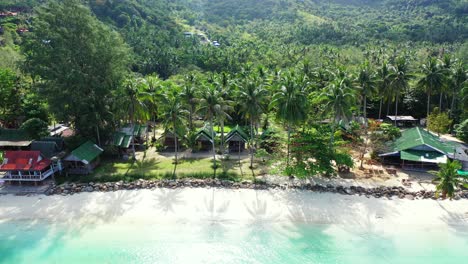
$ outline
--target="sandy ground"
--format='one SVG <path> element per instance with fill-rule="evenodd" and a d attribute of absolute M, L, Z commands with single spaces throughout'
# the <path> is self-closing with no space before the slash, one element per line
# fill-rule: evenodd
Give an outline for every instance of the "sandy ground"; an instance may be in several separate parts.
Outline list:
<path fill-rule="evenodd" d="M 468 200 L 451 201 L 383 199 L 367 198 L 360 196 L 344 196 L 336 194 L 272 190 L 267 191 L 253 190 L 197 189 L 186 189 L 164 189 L 99 193 L 83 193 L 71 196 L 20 196 L 6 195 L 0 196 L 0 222 L 22 220 L 42 220 L 79 226 L 84 228 L 98 225 L 119 224 L 155 224 L 168 222 L 193 223 L 264 223 L 287 222 L 314 224 L 334 224 L 374 230 L 421 226 L 453 229 L 466 231 L 468 227 Z"/>

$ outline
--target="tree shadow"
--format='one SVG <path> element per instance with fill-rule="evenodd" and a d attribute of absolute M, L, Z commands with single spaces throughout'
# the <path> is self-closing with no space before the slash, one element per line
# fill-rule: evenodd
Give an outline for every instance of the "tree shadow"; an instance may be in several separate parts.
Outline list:
<path fill-rule="evenodd" d="M 71 238 L 93 229 L 98 225 L 112 222 L 132 208 L 139 200 L 135 192 L 119 191 L 103 195 L 99 193 L 61 197 L 57 196 L 53 197 L 38 196 L 17 198 L 22 200 L 21 205 L 12 205 L 8 208 L 8 202 L 3 204 L 4 208 L 0 208 L 0 215 L 7 215 L 8 219 L 0 222 L 0 231 L 2 235 L 0 239 L 0 263 L 21 263 L 25 252 L 35 249 L 40 248 L 40 256 L 49 255 L 63 247 L 67 242 Z M 43 206 L 44 201 L 50 203 Z M 29 216 L 32 218 L 23 218 Z"/>

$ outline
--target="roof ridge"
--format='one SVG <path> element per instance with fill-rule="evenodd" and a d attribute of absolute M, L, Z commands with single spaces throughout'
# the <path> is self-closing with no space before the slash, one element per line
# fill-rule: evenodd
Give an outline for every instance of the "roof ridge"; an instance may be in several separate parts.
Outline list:
<path fill-rule="evenodd" d="M 424 144 L 425 144 L 424 139 L 424 138 L 421 133 L 420 128 L 421 127 L 416 127 L 417 130 L 420 138 L 421 139 L 421 143 Z"/>

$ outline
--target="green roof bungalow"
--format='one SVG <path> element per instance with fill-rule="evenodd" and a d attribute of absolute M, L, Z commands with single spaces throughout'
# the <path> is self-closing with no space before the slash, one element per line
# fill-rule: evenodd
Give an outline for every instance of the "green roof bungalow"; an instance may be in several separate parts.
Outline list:
<path fill-rule="evenodd" d="M 29 147 L 32 143 L 32 139 L 29 137 L 25 131 L 18 129 L 0 129 L 0 150 L 1 150 L 24 149 Z"/>
<path fill-rule="evenodd" d="M 64 162 L 68 174 L 88 174 L 92 173 L 93 169 L 99 164 L 99 158 L 103 151 L 103 149 L 98 146 L 91 141 L 87 141 L 87 142 L 83 144 L 76 149 L 72 151 L 69 155 L 65 157 Z"/>
<path fill-rule="evenodd" d="M 216 133 L 209 127 L 205 126 L 197 132 L 195 139 L 197 145 L 197 149 L 200 151 L 210 151 L 212 148 L 212 144 L 214 139 L 212 136 L 216 137 Z"/>
<path fill-rule="evenodd" d="M 248 135 L 237 125 L 227 134 L 225 144 L 228 145 L 228 151 L 231 152 L 240 152 L 244 151 L 246 147 L 245 146 L 249 139 Z"/>
<path fill-rule="evenodd" d="M 135 124 L 134 126 L 130 125 L 120 129 L 113 134 L 112 141 L 112 145 L 117 147 L 121 149 L 128 149 L 134 142 L 136 146 L 137 145 L 145 144 L 147 129 L 148 129 L 147 125 L 143 125 Z"/>
<path fill-rule="evenodd" d="M 385 164 L 399 164 L 402 168 L 412 170 L 420 170 L 437 169 L 439 163 L 446 163 L 448 159 L 453 159 L 456 146 L 452 143 L 441 141 L 439 137 L 419 127 L 412 128 L 402 131 L 402 136 L 389 144 L 389 151 L 379 155 Z"/>
<path fill-rule="evenodd" d="M 165 131 L 159 139 L 163 146 L 164 147 L 164 151 L 172 152 L 175 151 L 176 145 L 176 139 L 175 134 L 171 131 Z M 181 141 L 184 138 L 181 138 L 178 134 L 177 137 L 177 148 L 179 152 L 183 147 Z"/>

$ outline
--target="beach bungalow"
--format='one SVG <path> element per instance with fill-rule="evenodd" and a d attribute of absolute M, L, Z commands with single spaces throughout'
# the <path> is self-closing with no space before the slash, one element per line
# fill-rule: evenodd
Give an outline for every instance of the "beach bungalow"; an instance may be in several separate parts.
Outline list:
<path fill-rule="evenodd" d="M 98 146 L 91 141 L 87 141 L 87 142 L 83 144 L 76 149 L 72 151 L 69 155 L 64 158 L 64 164 L 67 170 L 67 174 L 90 174 L 99 163 L 99 158 L 103 151 L 103 149 Z"/>
<path fill-rule="evenodd" d="M 164 148 L 164 151 L 175 151 L 175 135 L 173 132 L 169 131 L 165 131 L 159 139 Z M 177 136 L 177 149 L 180 150 L 182 149 L 182 145 L 181 140 L 182 140 L 180 136 Z"/>
<path fill-rule="evenodd" d="M 29 147 L 31 145 L 32 141 L 32 140 L 26 132 L 22 130 L 18 129 L 0 129 L 0 150 L 24 149 Z"/>
<path fill-rule="evenodd" d="M 71 128 L 68 126 L 64 124 L 56 124 L 54 125 L 48 127 L 48 128 L 50 136 L 55 137 L 60 136 L 65 138 L 68 137 L 75 135 L 75 131 Z"/>
<path fill-rule="evenodd" d="M 51 176 L 56 172 L 61 169 L 61 165 L 59 163 L 53 162 L 49 159 L 43 156 L 40 151 L 6 151 L 4 155 L 3 162 L 0 166 L 0 171 L 5 172 L 3 176 L 0 176 L 0 179 L 9 182 L 40 182 Z"/>
<path fill-rule="evenodd" d="M 231 153 L 242 152 L 244 151 L 246 147 L 245 146 L 249 139 L 249 138 L 245 132 L 237 125 L 237 126 L 232 129 L 227 135 L 226 137 L 225 144 L 228 145 L 228 151 Z"/>
<path fill-rule="evenodd" d="M 442 141 L 439 137 L 419 127 L 412 128 L 402 131 L 402 135 L 394 141 L 389 143 L 389 151 L 379 155 L 386 164 L 400 165 L 404 169 L 422 170 L 437 169 L 439 163 L 446 163 L 448 159 L 453 159 L 455 155 L 453 155 L 458 143 Z"/>
<path fill-rule="evenodd" d="M 387 116 L 385 120 L 384 121 L 388 123 L 394 124 L 396 119 L 396 123 L 398 127 L 413 127 L 417 125 L 419 120 L 411 116 Z"/>
<path fill-rule="evenodd" d="M 197 132 L 195 139 L 197 146 L 197 150 L 202 151 L 208 151 L 212 150 L 212 145 L 214 138 L 212 137 L 212 133 L 216 138 L 216 133 L 214 133 L 210 127 L 205 126 Z"/>
<path fill-rule="evenodd" d="M 135 147 L 140 145 L 144 145 L 146 141 L 146 137 L 148 127 L 145 125 L 141 125 L 137 124 L 135 125 L 130 125 L 122 128 L 115 132 L 113 136 L 111 144 L 116 147 L 125 152 L 128 152 L 128 149 L 135 143 Z"/>

